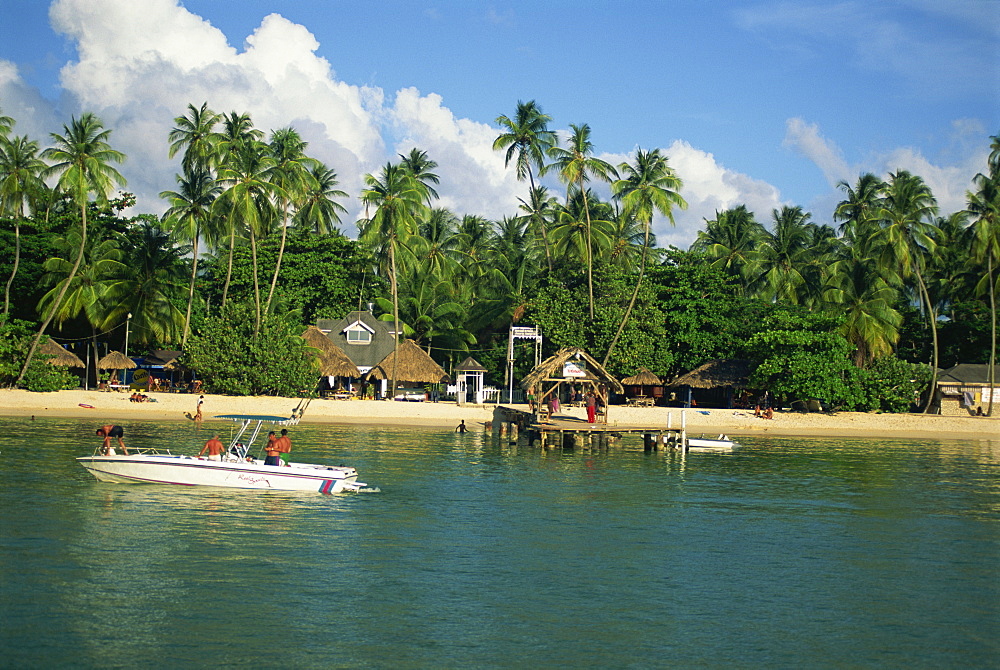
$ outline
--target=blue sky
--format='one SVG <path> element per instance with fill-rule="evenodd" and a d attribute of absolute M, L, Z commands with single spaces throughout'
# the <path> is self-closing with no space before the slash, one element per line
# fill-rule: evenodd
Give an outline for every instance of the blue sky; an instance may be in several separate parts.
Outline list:
<path fill-rule="evenodd" d="M 803 205 L 819 223 L 829 223 L 840 179 L 853 182 L 862 171 L 912 170 L 930 183 L 945 213 L 959 209 L 973 174 L 984 168 L 989 136 L 1000 131 L 1000 1 L 923 0 L 816 2 L 544 2 L 344 2 L 329 0 L 56 0 L 0 0 L 5 20 L 0 27 L 0 109 L 19 120 L 15 130 L 43 140 L 80 110 L 95 111 L 114 132 L 111 140 L 131 158 L 123 170 L 144 211 L 162 211 L 155 193 L 172 187 L 176 161 L 167 160 L 165 134 L 189 103 L 206 101 L 218 111 L 249 111 L 263 130 L 293 125 L 309 139 L 312 152 L 339 171 L 344 189 L 356 197 L 363 176 L 416 144 L 441 163 L 443 203 L 460 213 L 511 214 L 524 189 L 489 149 L 497 114 L 512 114 L 517 101 L 535 99 L 553 119 L 552 128 L 588 122 L 598 154 L 617 164 L 637 148 L 662 148 L 684 181 L 689 210 L 677 213 L 677 227 L 655 223 L 660 243 L 686 246 L 714 211 L 746 203 L 765 222 L 780 204 Z M 355 233 L 349 218 L 343 230 Z"/>

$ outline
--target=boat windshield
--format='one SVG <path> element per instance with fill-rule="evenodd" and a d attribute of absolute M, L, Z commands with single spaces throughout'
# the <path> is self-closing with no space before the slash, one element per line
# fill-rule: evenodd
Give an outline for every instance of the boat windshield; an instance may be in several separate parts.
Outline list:
<path fill-rule="evenodd" d="M 294 420 L 290 417 L 285 417 L 266 415 L 252 415 L 232 414 L 230 415 L 215 415 L 214 418 L 234 421 L 240 424 L 230 443 L 228 452 L 244 460 L 256 441 L 264 425 L 288 425 Z"/>

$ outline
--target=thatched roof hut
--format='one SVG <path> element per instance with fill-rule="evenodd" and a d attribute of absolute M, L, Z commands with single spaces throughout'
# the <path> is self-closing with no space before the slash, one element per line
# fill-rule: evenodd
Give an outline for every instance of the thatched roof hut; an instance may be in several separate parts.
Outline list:
<path fill-rule="evenodd" d="M 188 371 L 189 369 L 187 366 L 180 362 L 178 358 L 172 358 L 163 365 L 163 369 L 166 371 Z"/>
<path fill-rule="evenodd" d="M 77 355 L 69 351 L 50 339 L 48 339 L 43 343 L 39 349 L 39 353 L 48 356 L 52 356 L 48 360 L 49 364 L 67 367 L 72 367 L 83 368 L 87 366 Z"/>
<path fill-rule="evenodd" d="M 638 374 L 621 380 L 622 386 L 662 386 L 663 382 L 659 377 L 643 366 Z"/>
<path fill-rule="evenodd" d="M 606 385 L 611 390 L 618 393 L 623 393 L 623 386 L 602 365 L 582 349 L 577 347 L 568 347 L 560 350 L 555 354 L 541 363 L 528 374 L 520 383 L 522 388 L 528 389 L 539 384 L 544 381 L 572 381 L 579 379 Z M 578 360 L 583 361 L 586 367 L 586 371 L 583 377 L 565 377 L 565 364 Z"/>
<path fill-rule="evenodd" d="M 422 349 L 412 340 L 408 339 L 398 345 L 399 360 L 395 366 L 396 380 L 423 384 L 434 383 L 448 383 L 450 379 L 446 372 Z M 395 356 L 395 352 L 391 352 L 367 373 L 367 380 L 391 379 L 393 372 L 393 363 Z"/>
<path fill-rule="evenodd" d="M 742 388 L 747 386 L 749 377 L 752 371 L 750 361 L 738 359 L 717 359 L 708 362 L 686 374 L 677 377 L 669 385 L 673 387 L 687 386 L 702 389 L 727 387 Z"/>
<path fill-rule="evenodd" d="M 358 378 L 362 375 L 357 367 L 340 347 L 336 344 L 316 326 L 309 326 L 302 335 L 307 344 L 319 352 L 320 364 L 320 374 L 324 376 L 333 376 Z"/>
<path fill-rule="evenodd" d="M 138 366 L 129 358 L 120 352 L 116 351 L 112 351 L 98 361 L 97 365 L 98 369 L 105 370 L 116 370 L 133 369 Z"/>

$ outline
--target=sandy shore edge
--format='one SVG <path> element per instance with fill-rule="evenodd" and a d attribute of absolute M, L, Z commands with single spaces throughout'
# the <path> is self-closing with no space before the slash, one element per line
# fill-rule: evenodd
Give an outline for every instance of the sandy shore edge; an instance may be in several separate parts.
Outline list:
<path fill-rule="evenodd" d="M 690 433 L 724 432 L 733 435 L 826 436 L 920 439 L 928 438 L 1000 440 L 1000 417 L 960 417 L 842 412 L 833 414 L 778 412 L 772 420 L 757 419 L 748 412 L 736 410 L 691 410 L 686 411 L 687 426 Z M 34 393 L 22 390 L 0 389 L 0 415 L 18 417 L 93 419 L 95 425 L 108 422 L 189 420 L 185 414 L 194 414 L 199 396 L 190 394 L 152 393 L 157 402 L 131 403 L 127 393 L 73 390 L 48 393 Z M 454 402 L 426 403 L 316 399 L 310 402 L 301 422 L 434 427 L 455 427 L 463 419 L 471 429 L 480 429 L 493 418 L 494 406 L 458 406 Z M 300 403 L 299 399 L 278 397 L 238 397 L 206 394 L 203 413 L 207 427 L 217 414 L 266 414 L 288 416 Z M 611 406 L 610 425 L 651 427 L 680 426 L 681 410 L 674 408 L 635 408 Z M 565 408 L 563 414 L 580 418 L 586 416 L 583 408 Z"/>

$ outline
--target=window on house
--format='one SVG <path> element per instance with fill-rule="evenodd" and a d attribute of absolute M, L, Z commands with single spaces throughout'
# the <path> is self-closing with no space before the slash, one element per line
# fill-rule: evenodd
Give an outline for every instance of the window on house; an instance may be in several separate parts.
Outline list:
<path fill-rule="evenodd" d="M 347 330 L 346 333 L 348 343 L 353 344 L 369 344 L 371 341 L 371 334 L 369 331 L 362 329 L 358 329 L 354 330 Z"/>

